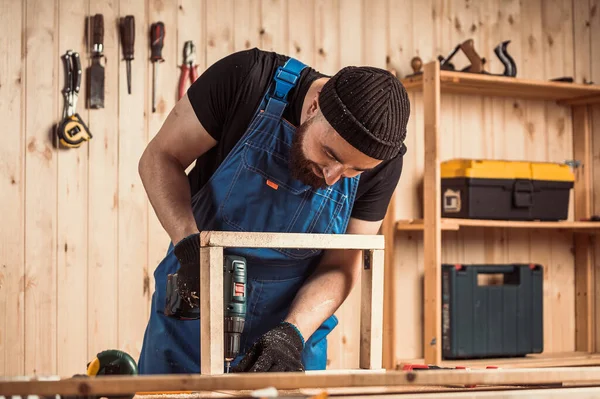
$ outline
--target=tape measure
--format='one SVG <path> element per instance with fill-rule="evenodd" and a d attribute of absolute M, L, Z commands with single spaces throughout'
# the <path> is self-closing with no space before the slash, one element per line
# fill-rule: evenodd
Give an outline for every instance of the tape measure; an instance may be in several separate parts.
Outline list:
<path fill-rule="evenodd" d="M 77 112 L 75 114 L 65 117 L 57 127 L 57 134 L 60 144 L 69 148 L 76 148 L 81 146 L 84 142 L 88 141 L 93 137 L 87 126 Z"/>

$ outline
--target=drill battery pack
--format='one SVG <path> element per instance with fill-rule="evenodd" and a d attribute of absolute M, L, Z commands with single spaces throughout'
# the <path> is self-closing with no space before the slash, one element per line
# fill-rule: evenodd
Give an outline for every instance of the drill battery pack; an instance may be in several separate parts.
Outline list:
<path fill-rule="evenodd" d="M 540 264 L 518 264 L 494 265 L 476 264 L 466 265 L 442 264 L 442 359 L 463 359 L 522 356 L 543 351 L 543 270 Z"/>

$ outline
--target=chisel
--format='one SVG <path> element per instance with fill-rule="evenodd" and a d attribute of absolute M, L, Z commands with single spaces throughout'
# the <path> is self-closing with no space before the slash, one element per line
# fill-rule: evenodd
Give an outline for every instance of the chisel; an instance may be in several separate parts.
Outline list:
<path fill-rule="evenodd" d="M 103 43 L 104 31 L 103 14 L 95 14 L 90 20 L 92 27 L 92 44 L 91 48 L 92 58 L 92 63 L 88 70 L 89 84 L 89 108 L 94 109 L 104 108 L 104 91 L 105 73 L 104 66 L 101 65 L 101 59 L 103 56 Z"/>
<path fill-rule="evenodd" d="M 134 58 L 135 27 L 135 21 L 133 15 L 128 15 L 121 20 L 121 37 L 123 56 L 127 64 L 127 78 L 128 94 L 131 94 L 131 62 Z"/>

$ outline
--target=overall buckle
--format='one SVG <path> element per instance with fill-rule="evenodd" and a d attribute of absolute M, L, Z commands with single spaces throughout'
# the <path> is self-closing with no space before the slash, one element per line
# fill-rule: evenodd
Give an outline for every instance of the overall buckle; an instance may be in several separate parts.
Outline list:
<path fill-rule="evenodd" d="M 281 101 L 286 102 L 289 91 L 293 88 L 300 76 L 300 74 L 287 70 L 280 66 L 277 69 L 274 79 L 276 83 L 273 93 L 271 97 L 273 97 Z"/>

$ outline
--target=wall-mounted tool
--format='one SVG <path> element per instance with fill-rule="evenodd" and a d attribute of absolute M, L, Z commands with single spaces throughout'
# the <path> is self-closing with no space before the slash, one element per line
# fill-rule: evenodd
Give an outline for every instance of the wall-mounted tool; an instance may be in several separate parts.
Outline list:
<path fill-rule="evenodd" d="M 62 57 L 65 69 L 65 86 L 63 90 L 63 94 L 65 101 L 62 120 L 56 127 L 56 133 L 59 139 L 59 143 L 68 148 L 75 148 L 81 146 L 82 143 L 91 139 L 92 135 L 80 116 L 76 111 L 76 107 L 80 88 L 82 71 L 79 53 L 68 49 Z"/>
<path fill-rule="evenodd" d="M 88 108 L 95 109 L 104 108 L 105 70 L 101 62 L 103 54 L 104 23 L 102 14 L 97 14 L 90 18 L 91 30 L 91 49 L 92 63 L 87 72 L 88 90 Z"/>
<path fill-rule="evenodd" d="M 156 64 L 159 62 L 164 62 L 162 55 L 162 51 L 164 43 L 165 31 L 164 23 L 160 21 L 151 25 L 151 33 L 150 31 L 151 39 L 151 55 L 150 59 L 153 64 L 153 77 L 152 100 L 152 112 L 154 113 L 156 110 L 156 96 L 157 68 Z"/>
<path fill-rule="evenodd" d="M 461 69 L 460 72 L 478 73 L 490 75 L 496 75 L 514 77 L 516 76 L 517 67 L 512 57 L 508 54 L 507 47 L 510 42 L 510 40 L 502 42 L 502 43 L 495 47 L 494 51 L 504 66 L 504 72 L 501 74 L 492 74 L 489 72 L 485 71 L 484 67 L 487 61 L 484 57 L 479 56 L 474 47 L 473 39 L 468 39 L 455 47 L 451 53 L 445 58 L 441 56 L 437 56 L 442 70 L 446 70 L 457 71 L 456 67 L 450 61 L 456 54 L 461 49 L 469 60 L 471 64 Z"/>
<path fill-rule="evenodd" d="M 181 99 L 185 93 L 186 80 L 190 78 L 190 84 L 194 83 L 198 76 L 198 65 L 195 64 L 196 57 L 195 46 L 192 41 L 186 41 L 184 44 L 184 51 L 183 56 L 184 60 L 181 67 L 181 72 L 179 82 L 179 89 L 178 98 Z"/>
<path fill-rule="evenodd" d="M 135 20 L 133 15 L 128 15 L 121 19 L 120 27 L 122 50 L 124 59 L 127 64 L 127 78 L 128 94 L 131 94 L 131 62 L 134 58 L 135 29 Z"/>

